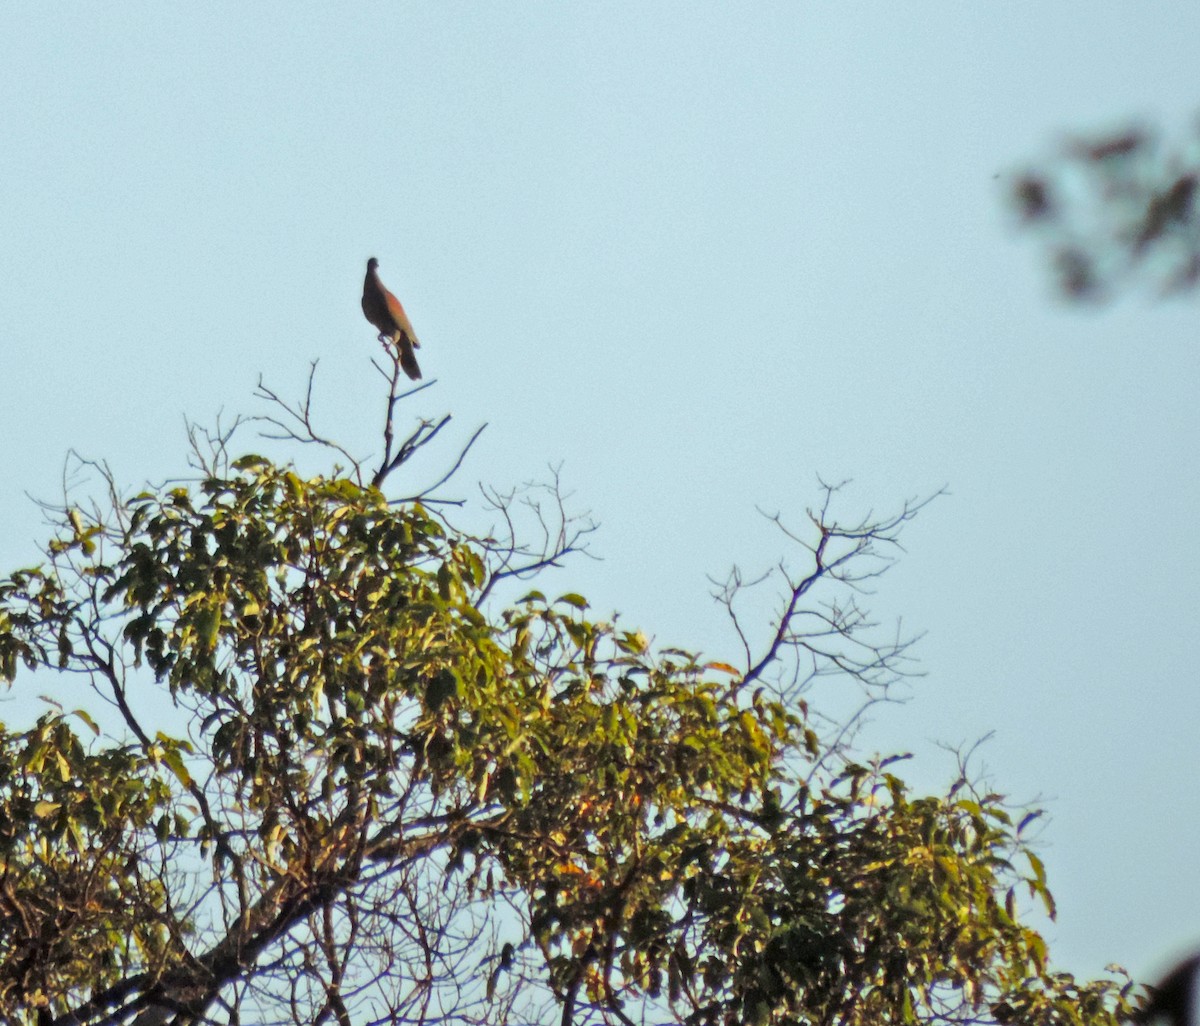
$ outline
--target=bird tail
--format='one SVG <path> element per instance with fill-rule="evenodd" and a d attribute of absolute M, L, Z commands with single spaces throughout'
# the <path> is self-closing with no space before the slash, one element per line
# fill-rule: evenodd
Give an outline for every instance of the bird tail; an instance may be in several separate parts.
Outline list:
<path fill-rule="evenodd" d="M 397 347 L 401 365 L 407 376 L 413 380 L 418 380 L 422 377 L 420 369 L 414 353 L 413 344 L 406 333 L 400 331 L 395 338 L 395 343 Z"/>

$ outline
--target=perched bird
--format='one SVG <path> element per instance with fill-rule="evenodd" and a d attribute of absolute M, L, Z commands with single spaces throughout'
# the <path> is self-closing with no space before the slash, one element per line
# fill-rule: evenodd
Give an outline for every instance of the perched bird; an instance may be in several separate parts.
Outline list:
<path fill-rule="evenodd" d="M 362 308 L 366 319 L 378 329 L 380 342 L 391 341 L 397 348 L 402 368 L 410 379 L 416 380 L 422 377 L 414 352 L 419 343 L 401 303 L 380 281 L 377 272 L 378 260 L 372 256 L 368 262 L 362 297 Z"/>

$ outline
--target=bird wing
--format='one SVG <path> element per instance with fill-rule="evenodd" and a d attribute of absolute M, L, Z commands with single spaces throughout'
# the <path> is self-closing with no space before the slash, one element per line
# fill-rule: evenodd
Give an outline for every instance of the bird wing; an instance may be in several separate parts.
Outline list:
<path fill-rule="evenodd" d="M 388 315 L 394 323 L 396 329 L 404 333 L 415 347 L 419 347 L 419 342 L 401 303 L 390 291 L 381 286 L 382 295 Z"/>

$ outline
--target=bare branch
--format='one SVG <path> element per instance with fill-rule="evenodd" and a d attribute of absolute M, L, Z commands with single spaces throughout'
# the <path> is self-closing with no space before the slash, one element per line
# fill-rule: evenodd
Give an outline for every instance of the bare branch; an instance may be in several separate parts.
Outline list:
<path fill-rule="evenodd" d="M 484 586 L 475 598 L 475 606 L 481 606 L 500 582 L 510 579 L 526 579 L 549 567 L 561 567 L 563 559 L 572 554 L 581 554 L 595 558 L 588 550 L 587 539 L 599 528 L 588 512 L 569 513 L 565 507 L 570 495 L 562 490 L 561 467 L 550 467 L 551 479 L 544 483 L 527 483 L 522 487 L 505 493 L 480 485 L 487 507 L 501 517 L 501 530 L 494 524 L 487 537 L 477 540 L 489 557 L 489 572 Z M 524 510 L 524 519 L 531 517 L 537 526 L 537 541 L 524 541 L 526 531 L 517 521 Z"/>
<path fill-rule="evenodd" d="M 778 513 L 762 513 L 790 543 L 806 554 L 806 568 L 798 574 L 783 561 L 764 573 L 748 579 L 736 565 L 723 582 L 715 582 L 714 598 L 724 607 L 745 658 L 745 673 L 729 686 L 734 693 L 774 672 L 774 687 L 781 699 L 795 700 L 819 678 L 837 675 L 856 682 L 862 689 L 861 703 L 849 717 L 832 723 L 833 733 L 823 744 L 822 762 L 845 749 L 867 710 L 879 702 L 891 700 L 891 688 L 900 680 L 917 674 L 903 665 L 919 636 L 903 637 L 898 623 L 894 635 L 880 639 L 875 633 L 877 626 L 859 606 L 856 597 L 894 562 L 887 549 L 900 550 L 900 528 L 945 489 L 923 499 L 907 501 L 898 513 L 880 518 L 871 512 L 851 524 L 838 523 L 831 512 L 834 495 L 845 485 L 820 482 L 823 494 L 821 503 L 808 511 L 809 529 L 804 534 L 787 525 Z M 767 639 L 757 642 L 740 607 L 745 597 L 772 582 L 778 585 L 781 592 Z M 824 586 L 827 596 L 817 601 L 817 591 Z M 756 628 L 762 616 L 754 614 Z"/>
<path fill-rule="evenodd" d="M 362 463 L 342 446 L 317 432 L 313 422 L 313 391 L 318 361 L 314 360 L 310 366 L 304 398 L 291 404 L 266 385 L 260 376 L 254 393 L 257 398 L 264 399 L 282 410 L 282 416 L 261 415 L 250 419 L 275 427 L 275 432 L 262 431 L 263 437 L 275 440 L 294 441 L 303 444 L 314 444 L 331 450 L 344 457 L 358 482 L 362 482 Z"/>
<path fill-rule="evenodd" d="M 416 501 L 454 505 L 462 505 L 463 500 L 451 500 L 434 497 L 432 493 L 451 478 L 460 468 L 467 455 L 486 427 L 486 423 L 476 429 L 460 452 L 453 464 L 436 482 L 417 493 L 394 502 L 403 503 Z"/>

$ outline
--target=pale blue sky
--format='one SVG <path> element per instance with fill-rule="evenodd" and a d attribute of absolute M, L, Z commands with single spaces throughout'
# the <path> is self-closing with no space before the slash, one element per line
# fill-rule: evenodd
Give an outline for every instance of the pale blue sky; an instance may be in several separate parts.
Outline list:
<path fill-rule="evenodd" d="M 668 644 L 736 656 L 704 575 L 768 564 L 783 550 L 754 507 L 801 512 L 818 497 L 815 475 L 855 479 L 842 507 L 849 516 L 950 485 L 906 535 L 906 559 L 883 583 L 872 607 L 928 634 L 918 650 L 927 673 L 907 706 L 877 716 L 872 743 L 919 752 L 911 777 L 932 787 L 952 773 L 933 741 L 963 742 L 996 731 L 984 754 L 994 786 L 1019 798 L 1046 797 L 1052 817 L 1042 836 L 1061 921 L 1049 929 L 1055 961 L 1084 974 L 1115 960 L 1142 974 L 1200 935 L 1197 618 L 1200 604 L 1196 303 L 1129 300 L 1097 313 L 1055 303 L 1034 246 L 1015 237 L 1002 201 L 1003 176 L 1054 149 L 1067 130 L 1105 130 L 1144 116 L 1183 134 L 1200 108 L 1200 4 L 1058 0 L 1054 3 L 367 5 L 7 5 L 0 21 L 0 454 L 0 568 L 30 563 L 40 516 L 23 493 L 54 496 L 68 447 L 105 459 L 130 484 L 183 471 L 183 417 L 259 411 L 250 395 L 259 373 L 284 394 L 300 394 L 309 360 L 319 357 L 318 410 L 325 428 L 364 452 L 373 447 L 381 400 L 369 363 L 377 345 L 357 306 L 365 259 L 374 254 L 422 337 L 421 366 L 437 381 L 419 412 L 453 412 L 457 439 L 490 422 L 460 481 L 510 486 L 562 461 L 565 482 L 602 523 L 597 554 L 554 579 Z"/>

